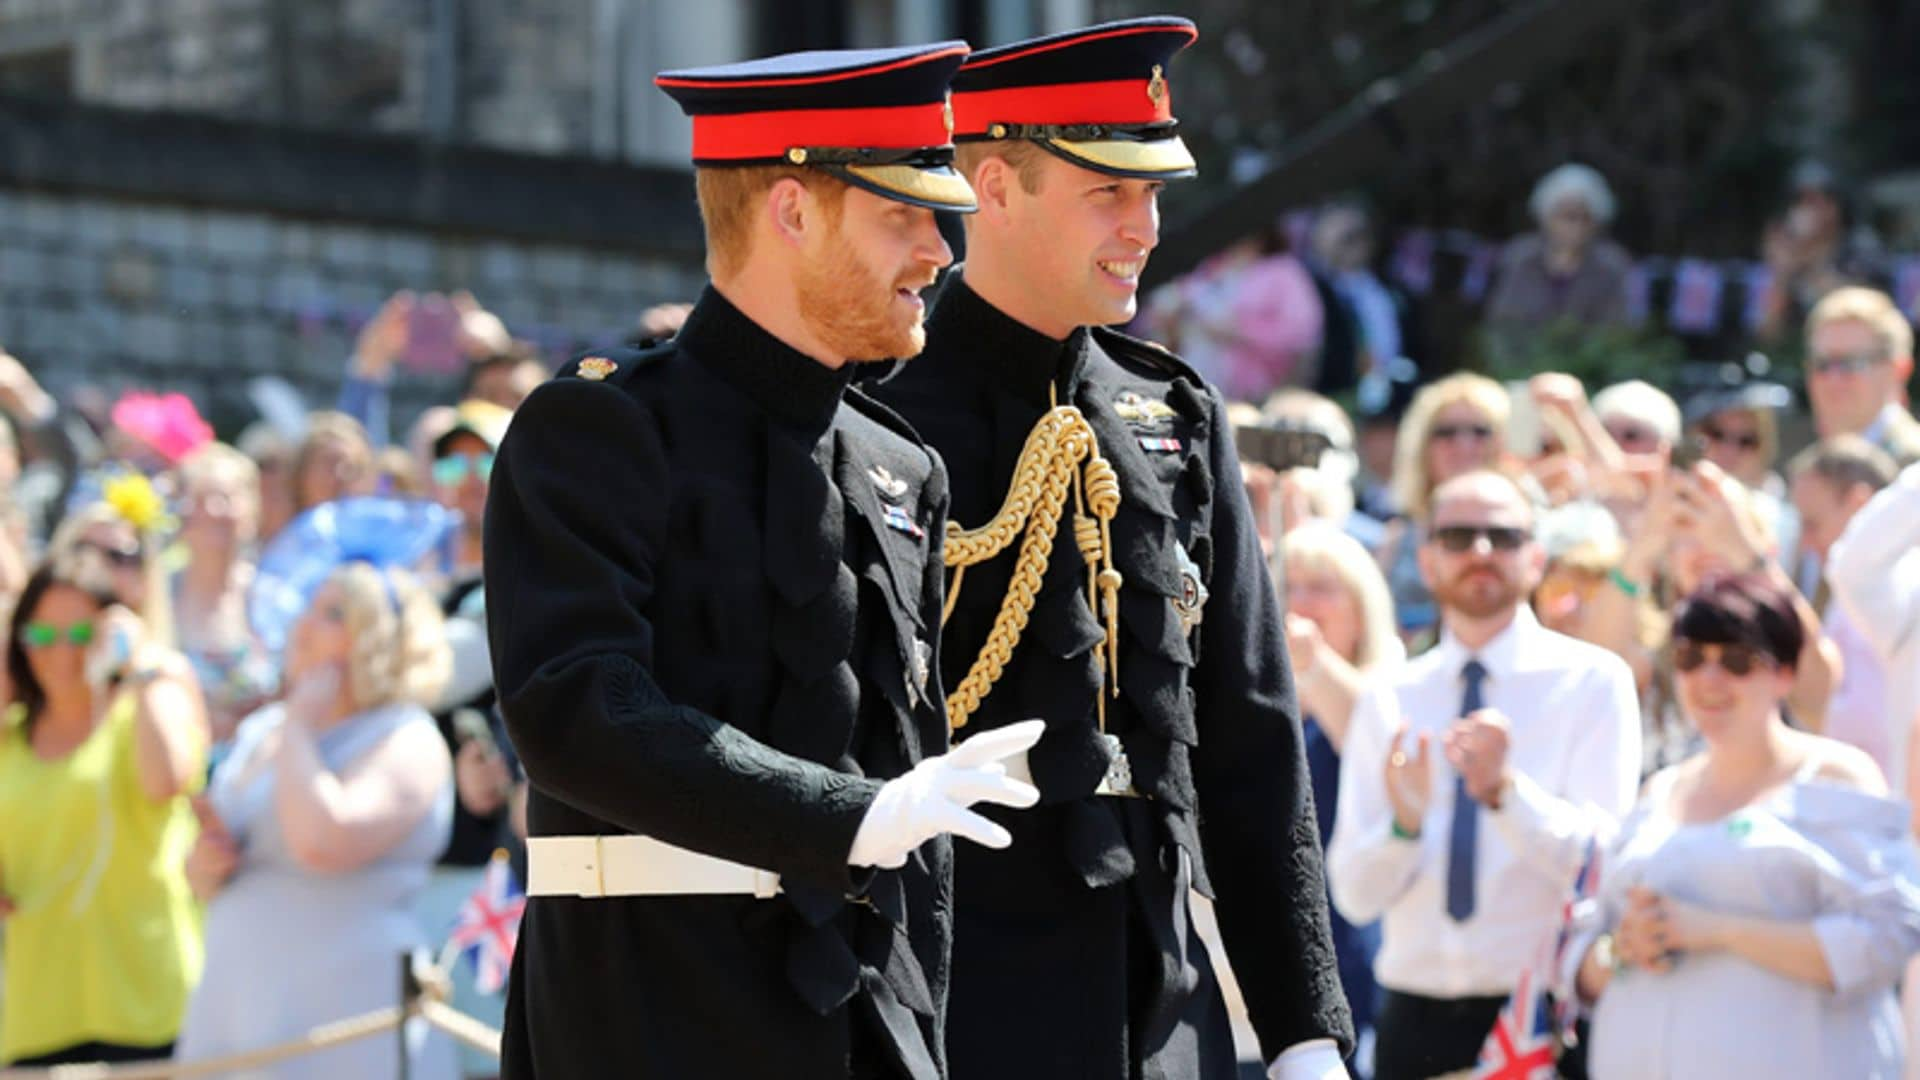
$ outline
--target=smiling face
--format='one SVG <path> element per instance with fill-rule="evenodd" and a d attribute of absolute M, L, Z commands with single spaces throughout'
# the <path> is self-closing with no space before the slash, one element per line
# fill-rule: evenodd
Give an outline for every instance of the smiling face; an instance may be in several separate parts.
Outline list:
<path fill-rule="evenodd" d="M 1062 339 L 1079 326 L 1128 323 L 1136 314 L 1139 277 L 1158 242 L 1160 181 L 1118 177 L 1081 167 L 1043 151 L 1033 156 L 1034 185 L 1031 190 L 1008 170 L 1003 178 L 1005 227 L 992 229 L 990 242 L 1000 249 L 995 261 L 1019 280 L 1008 282 L 1023 301 L 1022 319 L 1049 336 Z"/>
<path fill-rule="evenodd" d="M 1792 689 L 1794 670 L 1780 667 L 1775 660 L 1756 648 L 1743 644 L 1712 644 L 1676 639 L 1674 645 L 1676 691 L 1679 703 L 1710 745 L 1733 735 L 1766 724 Z"/>
<path fill-rule="evenodd" d="M 849 187 L 837 212 L 827 209 L 824 228 L 808 231 L 804 253 L 795 268 L 795 283 L 802 316 L 825 345 L 837 355 L 856 361 L 874 361 L 915 356 L 925 347 L 924 302 L 919 294 L 953 258 L 931 211 Z"/>

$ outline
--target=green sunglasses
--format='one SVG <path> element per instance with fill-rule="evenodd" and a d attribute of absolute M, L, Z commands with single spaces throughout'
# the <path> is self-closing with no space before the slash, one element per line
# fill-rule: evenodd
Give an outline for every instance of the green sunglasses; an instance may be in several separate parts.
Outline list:
<path fill-rule="evenodd" d="M 436 484 L 445 487 L 455 487 L 462 483 L 472 474 L 483 482 L 489 481 L 494 462 L 494 455 L 490 453 L 456 454 L 435 460 L 432 464 L 432 475 Z"/>
<path fill-rule="evenodd" d="M 23 627 L 20 636 L 22 643 L 29 648 L 38 649 L 50 647 L 58 643 L 63 635 L 70 644 L 81 647 L 89 646 L 94 638 L 95 627 L 91 621 L 79 621 L 64 627 L 45 622 L 30 622 Z"/>

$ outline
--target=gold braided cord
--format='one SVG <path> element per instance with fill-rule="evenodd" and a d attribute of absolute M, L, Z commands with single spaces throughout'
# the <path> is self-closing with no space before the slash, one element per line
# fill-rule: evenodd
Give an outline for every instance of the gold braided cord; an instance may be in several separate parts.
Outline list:
<path fill-rule="evenodd" d="M 1022 538 L 1012 577 L 987 639 L 964 679 L 948 698 L 949 723 L 955 731 L 964 726 L 999 679 L 1019 643 L 1040 590 L 1070 488 L 1075 502 L 1074 541 L 1088 567 L 1088 604 L 1097 617 L 1104 607 L 1106 653 L 1096 655 L 1105 676 L 1112 675 L 1117 695 L 1117 606 L 1121 575 L 1112 567 L 1110 523 L 1119 506 L 1119 485 L 1112 467 L 1100 456 L 1094 432 L 1077 408 L 1057 405 L 1044 414 L 1026 438 L 1002 507 L 986 524 L 971 530 L 949 521 L 943 562 L 953 570 L 942 621 L 951 615 L 968 568 L 995 557 Z M 1099 695 L 1099 723 L 1104 732 L 1105 693 Z"/>

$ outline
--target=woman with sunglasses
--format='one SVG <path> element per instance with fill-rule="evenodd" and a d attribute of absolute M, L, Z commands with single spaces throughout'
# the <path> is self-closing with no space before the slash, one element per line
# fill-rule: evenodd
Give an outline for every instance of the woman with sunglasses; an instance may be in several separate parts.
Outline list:
<path fill-rule="evenodd" d="M 1391 490 L 1402 516 L 1389 523 L 1377 556 L 1387 576 L 1402 636 L 1409 639 L 1435 628 L 1439 614 L 1418 569 L 1416 553 L 1423 542 L 1432 493 L 1441 483 L 1460 475 L 1498 465 L 1504 446 L 1511 405 L 1504 387 L 1485 376 L 1464 372 L 1447 376 L 1419 390 L 1398 430 Z"/>
<path fill-rule="evenodd" d="M 1903 805 L 1889 798 L 1877 766 L 1859 749 L 1788 727 L 1782 713 L 1802 651 L 1805 632 L 1790 594 L 1765 574 L 1743 574 L 1713 578 L 1681 602 L 1674 619 L 1674 660 L 1680 703 L 1704 738 L 1705 752 L 1651 777 L 1611 848 L 1598 904 L 1586 916 L 1576 985 L 1583 1000 L 1595 1002 L 1589 1064 L 1595 1080 L 1739 1077 L 1845 1077 L 1849 1080 L 1894 1080 L 1901 1075 L 1904 1039 L 1893 990 L 1907 958 L 1920 950 L 1920 870 Z"/>
<path fill-rule="evenodd" d="M 206 694 L 215 744 L 227 743 L 240 719 L 265 702 L 280 681 L 276 660 L 258 640 L 247 620 L 246 593 L 252 579 L 260 516 L 258 467 L 232 446 L 212 442 L 190 453 L 179 465 L 178 476 L 184 504 L 179 537 L 190 558 L 172 578 L 171 589 L 177 642 L 192 662 Z"/>
<path fill-rule="evenodd" d="M 200 693 L 183 656 L 156 643 L 138 617 L 119 604 L 107 579 L 89 561 L 67 557 L 42 566 L 30 577 L 12 617 L 5 658 L 12 694 L 0 732 L 0 913 L 7 941 L 4 996 L 0 996 L 0 1064 L 27 1065 L 168 1058 L 201 964 L 199 921 L 182 867 L 195 830 L 188 799 L 202 774 L 207 739 Z"/>

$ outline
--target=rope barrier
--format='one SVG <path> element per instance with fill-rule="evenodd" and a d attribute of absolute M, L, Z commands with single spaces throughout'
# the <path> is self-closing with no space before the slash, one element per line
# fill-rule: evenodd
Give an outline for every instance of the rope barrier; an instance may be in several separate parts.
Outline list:
<path fill-rule="evenodd" d="M 428 999 L 421 1003 L 420 1014 L 428 1023 L 468 1046 L 496 1057 L 500 1056 L 502 1035 L 500 1031 L 439 1001 Z"/>
<path fill-rule="evenodd" d="M 163 1060 L 118 1064 L 94 1063 L 0 1069 L 0 1080 L 189 1080 L 253 1068 L 312 1054 L 395 1030 L 414 1015 L 462 1043 L 498 1057 L 503 1033 L 447 1005 L 442 999 L 448 991 L 444 978 L 425 978 L 421 980 L 421 993 L 406 1006 L 390 1006 L 311 1028 L 303 1036 L 259 1049 L 218 1057 L 186 1062 Z M 423 975 L 445 975 L 430 968 Z"/>
<path fill-rule="evenodd" d="M 49 1068 L 0 1068 L 0 1080 L 186 1080 L 256 1067 L 318 1052 L 396 1029 L 407 1016 L 400 1006 L 391 1006 L 312 1028 L 302 1037 L 252 1051 L 189 1062 L 159 1061 L 118 1064 L 93 1063 L 54 1066 Z"/>

